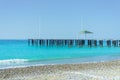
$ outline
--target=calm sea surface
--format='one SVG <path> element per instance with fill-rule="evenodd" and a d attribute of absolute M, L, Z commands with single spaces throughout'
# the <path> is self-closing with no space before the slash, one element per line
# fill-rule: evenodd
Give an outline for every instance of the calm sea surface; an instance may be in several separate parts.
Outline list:
<path fill-rule="evenodd" d="M 112 60 L 116 60 L 120 59 L 120 47 L 94 47 L 90 48 L 86 47 L 81 48 L 75 47 L 42 47 L 32 46 L 28 46 L 27 40 L 0 40 L 0 68 L 21 67 L 23 66 L 40 65 L 57 64 L 65 64 L 76 63 L 93 62 L 105 61 Z"/>

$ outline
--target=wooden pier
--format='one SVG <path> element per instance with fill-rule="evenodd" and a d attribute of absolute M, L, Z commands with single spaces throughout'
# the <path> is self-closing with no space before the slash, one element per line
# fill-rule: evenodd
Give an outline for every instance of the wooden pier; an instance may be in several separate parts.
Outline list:
<path fill-rule="evenodd" d="M 41 46 L 50 47 L 48 46 L 52 47 L 55 46 L 59 46 L 64 47 L 62 46 L 71 47 L 85 47 L 83 46 L 92 47 L 120 47 L 120 40 L 101 40 L 87 39 L 28 39 L 28 45 L 31 46 Z"/>

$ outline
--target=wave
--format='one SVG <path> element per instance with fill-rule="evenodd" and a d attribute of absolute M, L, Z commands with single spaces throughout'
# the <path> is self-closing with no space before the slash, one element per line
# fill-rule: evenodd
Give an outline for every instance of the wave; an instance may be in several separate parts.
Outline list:
<path fill-rule="evenodd" d="M 5 65 L 16 64 L 20 64 L 30 61 L 27 59 L 9 59 L 5 60 L 0 60 L 0 65 Z"/>

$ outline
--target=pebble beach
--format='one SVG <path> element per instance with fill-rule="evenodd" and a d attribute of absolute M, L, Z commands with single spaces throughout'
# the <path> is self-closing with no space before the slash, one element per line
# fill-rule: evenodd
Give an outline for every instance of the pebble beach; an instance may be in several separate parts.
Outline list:
<path fill-rule="evenodd" d="M 0 80 L 120 80 L 120 61 L 118 60 L 116 61 L 100 62 L 96 63 L 92 63 L 76 64 L 69 64 L 53 65 L 36 66 L 25 67 L 17 68 L 1 69 L 0 70 Z"/>

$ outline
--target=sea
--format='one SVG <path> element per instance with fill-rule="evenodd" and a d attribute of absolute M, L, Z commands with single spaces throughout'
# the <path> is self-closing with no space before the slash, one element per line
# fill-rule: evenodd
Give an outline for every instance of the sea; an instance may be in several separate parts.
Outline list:
<path fill-rule="evenodd" d="M 115 60 L 120 60 L 120 47 L 87 47 L 65 47 L 67 46 L 58 47 L 56 46 L 52 47 L 38 46 L 34 46 L 28 45 L 28 40 L 0 40 L 0 69 L 11 68 L 22 67 L 31 66 L 48 65 L 65 64 L 77 64 L 82 63 L 101 62 Z"/>

